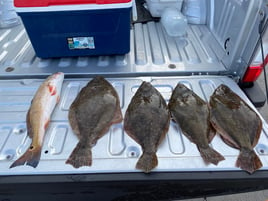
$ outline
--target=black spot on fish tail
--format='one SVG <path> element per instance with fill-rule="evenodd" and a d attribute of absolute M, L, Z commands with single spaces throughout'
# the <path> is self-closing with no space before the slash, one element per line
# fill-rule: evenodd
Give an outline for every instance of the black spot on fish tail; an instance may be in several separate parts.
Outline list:
<path fill-rule="evenodd" d="M 91 166 L 92 162 L 92 157 L 91 146 L 88 146 L 84 143 L 80 142 L 79 141 L 77 145 L 65 163 L 68 164 L 72 165 L 74 168 L 78 168 L 84 166 Z"/>
<path fill-rule="evenodd" d="M 34 148 L 32 145 L 22 156 L 13 163 L 10 167 L 11 168 L 18 166 L 24 165 L 26 162 L 26 165 L 31 166 L 35 168 L 36 168 L 39 163 L 41 155 L 41 147 L 37 148 Z"/>

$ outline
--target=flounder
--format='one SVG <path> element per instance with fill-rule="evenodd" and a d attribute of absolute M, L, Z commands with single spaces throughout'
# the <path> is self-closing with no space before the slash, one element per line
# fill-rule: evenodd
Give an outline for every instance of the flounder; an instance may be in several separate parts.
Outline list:
<path fill-rule="evenodd" d="M 259 158 L 256 154 L 253 149 L 256 145 L 260 136 L 262 129 L 262 121 L 257 113 L 242 99 L 236 94 L 227 86 L 222 84 L 216 89 L 210 99 L 210 103 L 211 111 L 210 120 L 212 124 L 217 131 L 221 136 L 225 143 L 232 147 L 240 150 L 240 153 L 238 157 L 236 162 L 236 166 L 250 173 L 252 173 L 263 166 Z"/>
<path fill-rule="evenodd" d="M 148 82 L 143 82 L 133 97 L 129 105 L 125 114 L 124 123 L 124 128 L 127 134 L 137 142 L 141 146 L 143 153 L 136 164 L 136 168 L 142 170 L 147 173 L 149 172 L 158 165 L 158 162 L 156 153 L 159 145 L 162 141 L 166 134 L 168 130 L 169 126 L 170 117 L 166 102 L 160 93 Z"/>
<path fill-rule="evenodd" d="M 70 156 L 66 162 L 66 164 L 71 164 L 73 167 L 78 168 L 82 166 L 91 166 L 92 162 L 92 153 L 91 148 L 96 144 L 98 139 L 102 137 L 106 133 L 107 133 L 111 125 L 122 121 L 122 115 L 120 107 L 120 103 L 118 95 L 116 91 L 112 85 L 106 80 L 102 76 L 97 76 L 88 83 L 80 92 L 76 98 L 73 102 L 70 107 L 68 118 L 73 131 L 78 137 L 79 141 Z"/>
<path fill-rule="evenodd" d="M 183 133 L 191 142 L 195 143 L 203 159 L 207 163 L 212 163 L 216 165 L 221 161 L 225 159 L 223 156 L 211 147 L 209 145 L 215 135 L 215 131 L 211 125 L 209 119 L 209 108 L 207 103 L 191 90 L 184 85 L 179 83 L 173 91 L 172 95 L 169 102 L 169 108 L 172 118 L 177 122 L 181 129 Z"/>

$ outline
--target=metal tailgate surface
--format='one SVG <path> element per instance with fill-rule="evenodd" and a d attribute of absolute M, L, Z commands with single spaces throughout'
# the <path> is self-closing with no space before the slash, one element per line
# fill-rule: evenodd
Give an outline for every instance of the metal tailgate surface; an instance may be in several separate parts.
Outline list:
<path fill-rule="evenodd" d="M 77 169 L 65 164 L 66 160 L 78 141 L 77 137 L 73 133 L 68 122 L 68 110 L 70 105 L 82 87 L 86 85 L 90 78 L 81 78 L 79 79 L 65 79 L 62 90 L 60 101 L 53 113 L 49 127 L 47 131 L 42 152 L 41 160 L 37 168 L 33 168 L 29 166 L 21 166 L 10 169 L 9 168 L 13 161 L 19 157 L 29 146 L 31 141 L 27 135 L 26 128 L 26 114 L 34 94 L 40 84 L 44 80 L 38 79 L 28 79 L 0 80 L 0 175 L 64 174 L 69 173 L 139 172 L 134 168 L 137 161 L 142 152 L 141 147 L 122 131 L 123 123 L 113 125 L 105 136 L 101 138 L 93 148 L 93 162 L 91 167 L 84 167 Z M 238 155 L 238 151 L 228 146 L 222 141 L 218 135 L 212 140 L 212 146 L 226 158 L 216 166 L 212 164 L 206 165 L 203 161 L 195 145 L 188 140 L 181 132 L 179 127 L 171 121 L 168 133 L 157 153 L 159 161 L 157 168 L 153 170 L 162 172 L 171 171 L 212 171 L 241 170 L 235 167 L 235 162 Z M 120 99 L 123 116 L 132 97 L 137 89 L 143 81 L 149 81 L 158 89 L 168 102 L 173 89 L 178 82 L 185 84 L 205 100 L 208 101 L 215 88 L 219 85 L 223 83 L 235 91 L 248 103 L 253 106 L 238 86 L 232 79 L 222 76 L 188 76 L 186 77 L 148 77 L 126 78 L 108 78 L 118 92 Z M 259 142 L 255 149 L 263 164 L 263 169 L 268 169 L 268 165 L 267 156 L 268 152 L 267 125 L 263 119 L 263 130 Z"/>

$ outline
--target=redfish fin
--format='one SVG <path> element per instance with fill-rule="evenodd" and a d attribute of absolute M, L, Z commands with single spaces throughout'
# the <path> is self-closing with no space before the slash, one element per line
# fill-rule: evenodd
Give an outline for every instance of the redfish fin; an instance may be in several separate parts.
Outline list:
<path fill-rule="evenodd" d="M 41 147 L 39 148 L 32 148 L 32 149 L 30 148 L 18 159 L 9 167 L 12 168 L 18 166 L 24 165 L 26 162 L 26 165 L 31 166 L 35 168 L 36 168 L 39 163 L 41 155 Z"/>
<path fill-rule="evenodd" d="M 141 157 L 139 159 L 136 165 L 136 168 L 139 169 L 143 170 L 146 173 L 150 172 L 153 169 L 158 165 L 158 161 L 157 157 L 155 153 L 143 153 Z"/>
<path fill-rule="evenodd" d="M 206 163 L 211 163 L 215 165 L 216 165 L 221 161 L 226 159 L 219 153 L 215 150 L 208 146 L 207 148 L 202 148 L 198 147 L 198 148 L 200 152 L 201 156 Z"/>
<path fill-rule="evenodd" d="M 254 172 L 260 168 L 262 167 L 262 163 L 259 158 L 254 151 L 255 150 L 242 150 L 240 153 L 236 162 L 236 166 L 252 174 Z"/>
<path fill-rule="evenodd" d="M 91 147 L 88 146 L 83 143 L 79 142 L 76 146 L 75 148 L 65 163 L 68 164 L 72 165 L 74 168 L 78 168 L 84 166 L 91 166 L 92 162 L 92 156 Z"/>

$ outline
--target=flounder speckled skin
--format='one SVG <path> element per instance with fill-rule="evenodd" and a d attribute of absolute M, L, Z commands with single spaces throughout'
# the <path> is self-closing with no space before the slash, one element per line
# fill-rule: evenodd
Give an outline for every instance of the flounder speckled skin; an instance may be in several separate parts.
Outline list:
<path fill-rule="evenodd" d="M 127 134 L 134 139 L 137 143 L 141 145 L 143 152 L 136 165 L 136 168 L 142 170 L 147 173 L 157 166 L 158 162 L 156 154 L 159 145 L 165 136 L 168 130 L 169 126 L 170 117 L 166 102 L 160 93 L 148 82 L 143 82 L 133 97 L 129 105 L 125 114 L 124 123 L 124 128 Z"/>
<path fill-rule="evenodd" d="M 98 139 L 102 137 L 109 129 L 112 124 L 122 122 L 122 115 L 120 107 L 119 98 L 117 93 L 111 84 L 102 77 L 97 76 L 88 83 L 80 92 L 76 98 L 73 102 L 70 107 L 69 114 L 69 121 L 74 133 L 79 137 L 79 141 L 66 163 L 74 166 L 72 167 L 78 168 L 82 166 L 91 166 L 92 162 L 92 155 L 91 148 L 96 144 Z"/>
<path fill-rule="evenodd" d="M 240 153 L 238 157 L 236 162 L 236 166 L 251 173 L 252 173 L 263 166 L 259 158 L 256 154 L 253 149 L 256 145 L 260 136 L 262 128 L 262 121 L 258 115 L 251 107 L 229 88 L 225 85 L 222 84 L 217 88 L 213 94 L 210 99 L 211 115 L 210 120 L 212 124 L 217 131 L 221 136 L 225 143 L 231 146 L 231 147 L 239 149 Z"/>
<path fill-rule="evenodd" d="M 191 142 L 195 143 L 203 159 L 207 163 L 212 163 L 216 165 L 221 161 L 224 160 L 224 157 L 212 148 L 209 145 L 209 144 L 215 135 L 215 131 L 212 127 L 209 120 L 209 109 L 208 104 L 192 91 L 182 84 L 180 82 L 173 91 L 172 95 L 169 102 L 169 109 L 172 117 L 179 125 L 183 133 Z"/>

